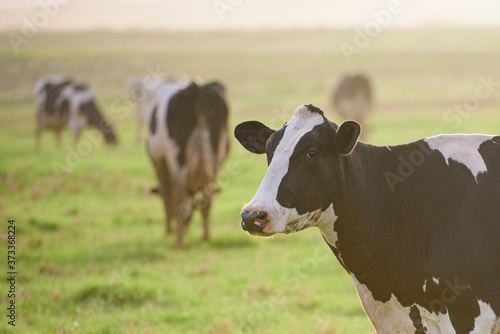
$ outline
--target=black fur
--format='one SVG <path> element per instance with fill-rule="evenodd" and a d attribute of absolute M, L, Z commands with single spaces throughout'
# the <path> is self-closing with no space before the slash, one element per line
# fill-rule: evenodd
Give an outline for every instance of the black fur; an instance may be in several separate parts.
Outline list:
<path fill-rule="evenodd" d="M 68 105 L 67 101 L 63 106 L 56 105 L 56 101 L 59 97 L 64 88 L 71 84 L 71 80 L 66 80 L 58 84 L 47 83 L 43 88 L 42 91 L 44 91 L 46 95 L 44 109 L 47 114 L 53 114 L 58 112 L 62 115 L 67 114 L 68 110 Z"/>
<path fill-rule="evenodd" d="M 150 133 L 154 135 L 156 131 L 157 125 L 157 111 L 158 107 L 156 104 L 151 115 L 149 127 Z"/>
<path fill-rule="evenodd" d="M 176 142 L 180 150 L 178 156 L 178 162 L 182 167 L 185 163 L 188 140 L 196 127 L 201 114 L 200 96 L 201 94 L 199 86 L 193 82 L 186 88 L 180 91 L 171 98 L 168 105 L 166 124 L 169 132 L 169 136 Z"/>

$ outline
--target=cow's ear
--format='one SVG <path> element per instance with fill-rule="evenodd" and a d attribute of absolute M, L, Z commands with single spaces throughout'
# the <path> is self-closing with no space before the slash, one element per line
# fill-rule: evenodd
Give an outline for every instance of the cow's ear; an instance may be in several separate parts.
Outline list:
<path fill-rule="evenodd" d="M 361 127 L 357 122 L 353 121 L 345 121 L 339 128 L 335 136 L 335 147 L 336 151 L 343 155 L 349 155 L 356 145 L 359 137 L 361 133 Z"/>
<path fill-rule="evenodd" d="M 239 124 L 235 129 L 234 134 L 236 138 L 241 144 L 244 147 L 249 151 L 253 153 L 260 154 L 265 153 L 265 147 L 266 143 L 269 138 L 276 130 L 272 129 L 268 127 L 262 123 L 257 121 L 249 121 Z"/>

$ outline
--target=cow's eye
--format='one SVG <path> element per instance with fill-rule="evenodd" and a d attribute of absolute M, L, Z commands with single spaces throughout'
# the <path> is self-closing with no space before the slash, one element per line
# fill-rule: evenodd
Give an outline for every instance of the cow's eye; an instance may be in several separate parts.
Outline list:
<path fill-rule="evenodd" d="M 318 156 L 318 152 L 315 150 L 310 150 L 312 151 L 307 152 L 307 158 L 310 159 L 316 159 Z"/>

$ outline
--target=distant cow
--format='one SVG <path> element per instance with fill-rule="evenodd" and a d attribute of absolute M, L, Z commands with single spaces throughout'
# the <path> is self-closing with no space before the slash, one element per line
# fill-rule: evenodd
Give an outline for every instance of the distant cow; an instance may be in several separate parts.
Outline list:
<path fill-rule="evenodd" d="M 100 130 L 103 135 L 106 142 L 112 144 L 117 142 L 115 134 L 112 128 L 104 119 L 96 104 L 94 91 L 87 86 L 76 82 L 63 76 L 51 75 L 41 79 L 36 83 L 34 91 L 35 98 L 36 118 L 36 147 L 39 149 L 42 130 L 47 129 L 53 130 L 56 134 L 57 144 L 61 145 L 61 132 L 67 126 L 73 134 L 76 145 L 83 129 L 88 126 L 93 126 Z"/>
<path fill-rule="evenodd" d="M 363 126 L 365 136 L 368 132 L 367 118 L 372 108 L 372 93 L 369 81 L 364 75 L 353 75 L 351 76 L 345 76 L 339 84 L 335 93 L 333 101 L 338 114 L 346 120 L 354 120 Z"/>
<path fill-rule="evenodd" d="M 152 106 L 147 143 L 148 151 L 156 170 L 160 186 L 160 193 L 163 199 L 166 217 L 166 234 L 172 233 L 171 218 L 177 218 L 177 247 L 184 247 L 184 233 L 194 208 L 200 209 L 203 217 L 204 240 L 209 240 L 209 230 L 208 221 L 212 198 L 216 190 L 216 183 L 217 173 L 227 156 L 229 147 L 227 123 L 228 109 L 224 96 L 224 89 L 222 85 L 216 82 L 205 84 L 188 80 L 163 82 Z"/>
<path fill-rule="evenodd" d="M 441 135 L 398 146 L 375 146 L 358 141 L 361 129 L 358 123 L 349 120 L 339 126 L 328 120 L 320 109 L 311 105 L 299 107 L 293 117 L 282 129 L 276 131 L 257 121 L 244 122 L 236 127 L 235 136 L 246 149 L 257 154 L 266 153 L 269 167 L 256 194 L 242 210 L 242 227 L 252 235 L 270 236 L 276 233 L 291 233 L 316 225 L 341 264 L 352 277 L 362 304 L 378 333 L 452 333 L 499 334 L 500 328 L 500 136 L 471 134 Z"/>

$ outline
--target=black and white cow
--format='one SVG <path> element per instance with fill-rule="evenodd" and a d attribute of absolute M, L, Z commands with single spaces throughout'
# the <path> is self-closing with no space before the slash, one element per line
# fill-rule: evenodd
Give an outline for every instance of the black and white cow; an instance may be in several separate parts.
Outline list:
<path fill-rule="evenodd" d="M 209 230 L 208 221 L 212 198 L 217 190 L 216 185 L 217 173 L 228 154 L 229 146 L 227 122 L 228 110 L 224 95 L 224 88 L 219 82 L 213 82 L 206 84 L 189 80 L 171 80 L 163 83 L 152 106 L 147 144 L 148 150 L 156 170 L 160 186 L 160 193 L 163 199 L 166 217 L 166 234 L 172 233 L 171 218 L 175 218 L 177 222 L 177 247 L 184 247 L 184 233 L 194 208 L 200 209 L 203 217 L 204 240 L 209 240 Z"/>
<path fill-rule="evenodd" d="M 77 143 L 83 129 L 88 126 L 95 126 L 102 134 L 106 142 L 112 144 L 116 143 L 117 139 L 111 126 L 104 119 L 96 104 L 95 97 L 95 92 L 87 86 L 62 76 L 56 75 L 50 75 L 39 80 L 35 85 L 34 94 L 35 98 L 36 118 L 36 147 L 39 148 L 42 130 L 47 129 L 53 130 L 56 134 L 57 144 L 61 145 L 61 132 L 67 126 L 72 132 L 76 143 Z"/>
<path fill-rule="evenodd" d="M 339 126 L 325 118 L 321 110 L 311 105 L 299 107 L 293 117 L 282 129 L 276 131 L 257 121 L 244 122 L 236 127 L 235 136 L 246 149 L 257 154 L 266 153 L 269 165 L 268 170 L 255 196 L 242 210 L 242 227 L 251 234 L 260 236 L 296 232 L 312 226 L 317 226 L 333 252 L 353 280 L 362 304 L 378 333 L 500 333 L 500 137 L 475 134 L 441 135 L 398 146 L 374 146 L 358 141 L 361 129 L 357 122 L 347 121 Z"/>
<path fill-rule="evenodd" d="M 354 120 L 363 126 L 363 136 L 366 136 L 368 128 L 368 117 L 372 109 L 372 91 L 370 83 L 366 76 L 359 74 L 345 76 L 340 82 L 334 94 L 333 101 L 337 113 L 346 120 Z"/>

